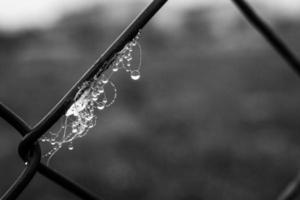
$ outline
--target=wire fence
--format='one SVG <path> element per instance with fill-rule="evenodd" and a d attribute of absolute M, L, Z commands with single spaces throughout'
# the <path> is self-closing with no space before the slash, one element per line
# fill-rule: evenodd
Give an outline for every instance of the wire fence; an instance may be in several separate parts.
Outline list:
<path fill-rule="evenodd" d="M 37 172 L 41 174 L 75 195 L 81 199 L 90 200 L 101 200 L 103 198 L 93 193 L 87 189 L 41 163 L 41 149 L 38 141 L 66 112 L 74 102 L 74 98 L 80 87 L 83 83 L 92 79 L 96 74 L 100 75 L 105 72 L 113 61 L 115 54 L 119 52 L 127 43 L 131 41 L 156 13 L 157 13 L 168 0 L 154 0 L 142 11 L 99 58 L 95 63 L 79 80 L 53 108 L 44 118 L 33 127 L 31 127 L 15 113 L 2 103 L 0 103 L 0 116 L 8 123 L 18 131 L 23 138 L 19 145 L 19 154 L 26 166 L 19 176 L 7 191 L 2 195 L 1 200 L 13 200 L 17 198 L 29 184 Z M 244 0 L 232 0 L 239 10 L 243 13 L 246 18 L 264 37 L 298 75 L 300 75 L 300 64 L 296 56 L 280 38 L 254 11 Z M 279 194 L 278 200 L 292 200 L 298 197 L 300 193 L 300 174 Z"/>

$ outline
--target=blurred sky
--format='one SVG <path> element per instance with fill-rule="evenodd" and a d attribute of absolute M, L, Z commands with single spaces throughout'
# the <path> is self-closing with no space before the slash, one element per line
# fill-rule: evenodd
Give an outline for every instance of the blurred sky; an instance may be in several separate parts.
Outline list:
<path fill-rule="evenodd" d="M 47 27 L 51 25 L 61 18 L 64 15 L 71 12 L 92 7 L 101 4 L 107 4 L 118 5 L 118 9 L 122 4 L 122 8 L 126 9 L 126 5 L 133 3 L 147 3 L 152 0 L 62 0 L 28 0 L 24 1 L 18 0 L 0 0 L 0 29 L 5 30 L 18 30 L 33 27 Z M 263 5 L 278 13 L 280 14 L 284 13 L 290 15 L 295 15 L 300 13 L 300 0 L 247 0 L 252 3 Z M 223 6 L 231 2 L 230 0 L 169 0 L 167 7 L 170 8 L 163 11 L 169 17 L 168 12 L 182 10 L 197 6 Z M 112 11 L 113 7 L 111 7 Z"/>

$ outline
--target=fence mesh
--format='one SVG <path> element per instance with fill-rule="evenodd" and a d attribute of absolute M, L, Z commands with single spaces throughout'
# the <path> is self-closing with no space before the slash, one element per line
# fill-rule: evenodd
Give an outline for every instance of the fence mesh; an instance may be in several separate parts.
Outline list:
<path fill-rule="evenodd" d="M 38 140 L 60 119 L 74 102 L 74 97 L 78 91 L 79 86 L 85 82 L 92 79 L 96 74 L 103 73 L 106 69 L 107 63 L 111 62 L 116 53 L 120 51 L 126 44 L 134 38 L 137 34 L 160 9 L 168 0 L 154 0 L 143 10 L 99 58 L 95 63 L 79 80 L 49 113 L 34 127 L 30 127 L 24 120 L 2 103 L 0 103 L 0 116 L 8 123 L 18 131 L 23 138 L 19 145 L 19 153 L 25 164 L 25 168 L 7 191 L 2 195 L 1 200 L 12 200 L 17 198 L 29 184 L 37 172 L 56 183 L 58 185 L 82 199 L 99 200 L 104 199 L 93 193 L 87 189 L 64 176 L 58 172 L 41 163 L 41 150 Z M 300 75 L 300 65 L 296 56 L 280 38 L 254 11 L 244 0 L 232 0 L 239 10 L 243 13 L 246 18 L 264 37 L 298 75 Z M 300 192 L 300 177 L 299 175 L 278 195 L 278 200 L 291 200 L 297 198 Z"/>

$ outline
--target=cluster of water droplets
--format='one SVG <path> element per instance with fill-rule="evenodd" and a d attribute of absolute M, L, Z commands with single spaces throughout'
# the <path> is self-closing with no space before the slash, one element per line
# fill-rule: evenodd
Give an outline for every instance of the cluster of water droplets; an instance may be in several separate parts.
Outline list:
<path fill-rule="evenodd" d="M 69 150 L 74 150 L 73 143 L 74 139 L 80 138 L 86 135 L 88 131 L 96 125 L 97 116 L 95 111 L 101 111 L 110 106 L 114 103 L 117 97 L 117 90 L 115 84 L 110 79 L 112 75 L 122 69 L 129 73 L 132 80 L 138 80 L 140 77 L 140 70 L 142 62 L 141 47 L 138 41 L 140 34 L 139 34 L 119 52 L 115 55 L 113 60 L 107 69 L 112 69 L 107 72 L 94 77 L 93 80 L 83 83 L 76 95 L 74 99 L 74 102 L 65 114 L 65 116 L 59 130 L 55 132 L 50 132 L 40 139 L 41 142 L 49 143 L 51 146 L 50 150 L 43 156 L 48 158 L 48 163 L 53 155 L 65 144 L 67 144 Z M 138 56 L 139 58 L 137 66 L 132 66 L 133 54 L 134 50 L 138 48 Z M 107 89 L 112 88 L 113 93 L 112 97 L 108 98 Z"/>

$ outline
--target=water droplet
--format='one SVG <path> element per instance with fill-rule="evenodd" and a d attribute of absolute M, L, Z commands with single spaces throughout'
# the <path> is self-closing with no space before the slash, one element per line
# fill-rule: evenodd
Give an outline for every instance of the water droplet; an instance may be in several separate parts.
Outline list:
<path fill-rule="evenodd" d="M 105 105 L 108 101 L 108 100 L 105 96 L 102 101 Z"/>
<path fill-rule="evenodd" d="M 96 98 L 100 95 L 98 89 L 96 88 L 94 88 L 91 94 L 93 98 Z"/>
<path fill-rule="evenodd" d="M 26 167 L 29 163 L 27 162 L 26 162 L 24 163 Z"/>
<path fill-rule="evenodd" d="M 112 69 L 113 72 L 117 72 L 119 69 L 119 68 L 117 64 L 115 64 Z"/>
<path fill-rule="evenodd" d="M 92 99 L 93 101 L 97 101 L 98 99 L 98 97 L 97 96 L 93 96 Z"/>
<path fill-rule="evenodd" d="M 98 89 L 98 92 L 101 93 L 99 94 L 104 93 L 104 89 L 103 86 L 100 86 Z"/>
<path fill-rule="evenodd" d="M 131 71 L 131 79 L 134 80 L 138 80 L 139 79 L 141 75 L 140 76 L 140 71 L 138 70 L 135 70 Z"/>
<path fill-rule="evenodd" d="M 73 128 L 72 131 L 72 133 L 77 133 L 78 131 L 78 129 L 77 128 Z"/>
<path fill-rule="evenodd" d="M 137 41 L 134 39 L 131 43 L 132 46 L 136 46 L 137 45 Z"/>
<path fill-rule="evenodd" d="M 109 80 L 107 76 L 103 74 L 101 80 L 103 84 L 109 83 L 108 82 Z"/>
<path fill-rule="evenodd" d="M 130 67 L 131 65 L 131 63 L 127 63 L 127 67 Z"/>
<path fill-rule="evenodd" d="M 74 148 L 72 144 L 69 144 L 68 149 L 69 150 L 73 150 Z"/>
<path fill-rule="evenodd" d="M 105 103 L 103 102 L 104 103 L 101 102 L 97 104 L 97 108 L 100 110 L 103 110 L 105 107 Z"/>

